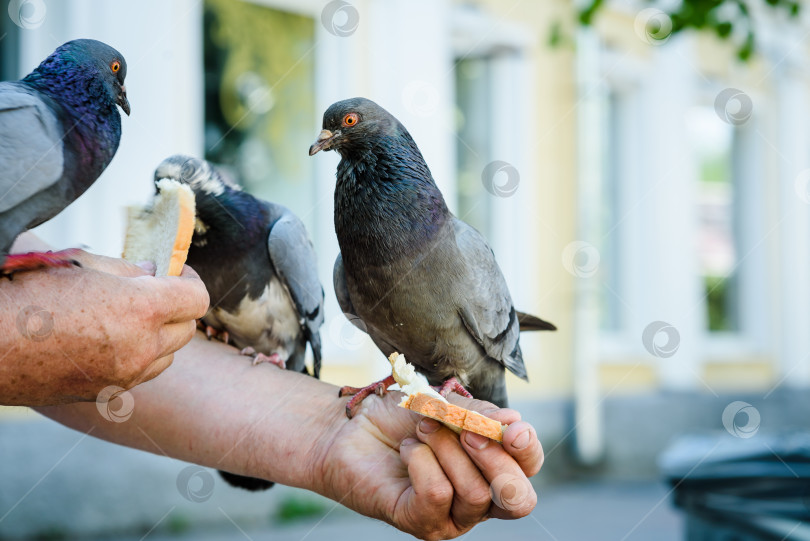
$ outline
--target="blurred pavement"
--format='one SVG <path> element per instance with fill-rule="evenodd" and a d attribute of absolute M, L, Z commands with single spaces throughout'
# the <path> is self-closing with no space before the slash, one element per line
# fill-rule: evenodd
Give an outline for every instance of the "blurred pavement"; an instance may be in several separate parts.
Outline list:
<path fill-rule="evenodd" d="M 462 538 L 466 541 L 508 537 L 509 541 L 532 540 L 571 541 L 628 541 L 641 540 L 674 541 L 683 539 L 683 519 L 671 506 L 667 487 L 662 484 L 645 482 L 599 482 L 595 483 L 577 483 L 541 488 L 538 506 L 530 517 L 510 522 L 491 520 L 475 528 Z M 144 536 L 102 538 L 111 541 L 180 541 L 192 539 L 202 541 L 230 541 L 249 540 L 298 541 L 327 539 L 331 541 L 366 539 L 414 539 L 383 523 L 360 516 L 338 506 L 324 517 L 282 525 L 243 529 L 235 523 L 230 527 L 202 532 L 193 528 L 181 535 L 155 534 Z"/>

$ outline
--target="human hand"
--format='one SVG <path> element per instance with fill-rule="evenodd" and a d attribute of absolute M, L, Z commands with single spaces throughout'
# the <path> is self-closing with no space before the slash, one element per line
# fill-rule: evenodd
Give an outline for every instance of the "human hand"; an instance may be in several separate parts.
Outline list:
<path fill-rule="evenodd" d="M 366 399 L 360 412 L 351 420 L 334 420 L 343 424 L 334 435 L 320 445 L 322 449 L 315 469 L 320 475 L 321 482 L 315 481 L 317 491 L 361 513 L 383 520 L 404 531 L 423 539 L 446 539 L 464 534 L 476 524 L 489 518 L 515 519 L 528 515 L 536 504 L 537 496 L 528 479 L 538 472 L 543 462 L 543 451 L 533 426 L 520 420 L 520 414 L 514 410 L 500 409 L 489 403 L 453 395 L 453 402 L 486 415 L 507 425 L 502 444 L 465 431 L 460 437 L 439 423 L 399 407 L 401 393 L 391 392 L 380 398 L 373 396 Z"/>
<path fill-rule="evenodd" d="M 187 343 L 194 334 L 197 319 L 206 313 L 209 300 L 205 287 L 195 272 L 186 266 L 180 277 L 154 277 L 147 270 L 122 260 L 94 255 L 81 251 L 76 257 L 83 267 L 45 269 L 16 274 L 13 280 L 0 280 L 0 302 L 4 305 L 0 315 L 0 354 L 6 353 L 0 364 L 0 405 L 53 405 L 84 400 L 94 400 L 103 388 L 114 385 L 128 389 L 157 375 L 172 363 L 172 353 Z"/>

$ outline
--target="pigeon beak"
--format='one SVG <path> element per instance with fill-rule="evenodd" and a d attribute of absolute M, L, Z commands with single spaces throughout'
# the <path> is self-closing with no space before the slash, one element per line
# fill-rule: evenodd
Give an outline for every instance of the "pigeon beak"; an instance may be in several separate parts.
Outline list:
<path fill-rule="evenodd" d="M 130 104 L 127 98 L 125 85 L 121 85 L 119 94 L 118 96 L 117 103 L 129 117 L 131 111 Z"/>
<path fill-rule="evenodd" d="M 310 146 L 309 151 L 309 155 L 312 156 L 318 152 L 322 150 L 330 150 L 330 145 L 335 138 L 339 135 L 339 131 L 333 134 L 331 131 L 324 129 L 319 134 L 315 142 Z"/>

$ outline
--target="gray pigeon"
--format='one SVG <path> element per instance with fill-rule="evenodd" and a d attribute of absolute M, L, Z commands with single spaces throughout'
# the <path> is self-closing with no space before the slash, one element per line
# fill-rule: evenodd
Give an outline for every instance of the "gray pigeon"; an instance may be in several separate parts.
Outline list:
<path fill-rule="evenodd" d="M 555 330 L 552 324 L 514 309 L 505 280 L 485 239 L 479 232 L 450 213 L 418 148 L 403 124 L 375 103 L 362 97 L 334 103 L 323 115 L 323 129 L 308 153 L 334 149 L 340 153 L 335 194 L 335 227 L 341 251 L 334 266 L 334 284 L 339 303 L 352 322 L 367 333 L 383 353 L 401 352 L 434 385 L 442 385 L 442 392 L 463 391 L 458 383 L 479 399 L 488 400 L 502 407 L 506 406 L 505 368 L 525 380 L 527 375 L 519 343 L 519 330 Z M 342 392 L 356 395 L 346 406 L 349 416 L 365 396 L 391 383 L 390 378 L 362 389 L 345 388 Z"/>
<path fill-rule="evenodd" d="M 83 193 L 97 179 L 113 158 L 121 138 L 121 120 L 116 105 L 129 115 L 130 109 L 124 84 L 127 70 L 125 59 L 118 51 L 99 41 L 82 39 L 68 42 L 58 48 L 23 80 L 0 83 L 0 257 L 1 273 L 6 275 L 39 267 L 72 264 L 71 251 L 41 254 L 37 253 L 8 256 L 9 249 L 19 234 L 52 218 Z"/>
<path fill-rule="evenodd" d="M 211 306 L 203 321 L 209 336 L 215 334 L 243 349 L 243 353 L 254 356 L 254 364 L 268 362 L 296 372 L 308 373 L 305 363 L 306 346 L 308 342 L 314 357 L 313 376 L 319 378 L 321 362 L 321 342 L 319 330 L 324 320 L 323 309 L 324 292 L 318 278 L 315 252 L 302 222 L 287 207 L 260 200 L 245 192 L 207 161 L 182 155 L 175 155 L 164 160 L 155 170 L 155 180 L 171 178 L 189 185 L 195 194 L 197 216 L 187 262 L 200 276 L 210 294 Z M 233 485 L 252 490 L 269 489 L 270 482 L 221 472 L 224 478 Z"/>

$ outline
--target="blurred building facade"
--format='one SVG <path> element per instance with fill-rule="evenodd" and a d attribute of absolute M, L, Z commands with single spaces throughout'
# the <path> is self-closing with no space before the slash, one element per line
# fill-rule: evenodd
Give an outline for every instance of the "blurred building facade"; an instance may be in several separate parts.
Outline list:
<path fill-rule="evenodd" d="M 307 157 L 306 149 L 319 130 L 322 112 L 334 101 L 355 96 L 368 96 L 396 115 L 413 134 L 452 210 L 487 236 L 506 276 L 517 308 L 553 321 L 560 331 L 522 336 L 530 383 L 509 378 L 510 397 L 537 426 L 550 454 L 547 469 L 554 470 L 554 453 L 591 465 L 615 464 L 616 472 L 648 474 L 661 447 L 678 433 L 692 429 L 723 429 L 721 414 L 732 399 L 760 400 L 753 405 L 770 412 L 773 428 L 803 423 L 774 405 L 789 388 L 806 389 L 810 383 L 810 127 L 810 74 L 806 66 L 808 17 L 788 23 L 766 13 L 756 14 L 760 52 L 750 63 L 737 62 L 733 47 L 703 35 L 654 36 L 649 28 L 663 21 L 642 2 L 612 2 L 589 29 L 575 26 L 571 1 L 505 2 L 490 0 L 353 0 L 219 0 L 135 1 L 66 0 L 62 2 L 31 1 L 24 21 L 3 17 L 0 49 L 4 79 L 23 76 L 64 40 L 89 36 L 112 44 L 126 56 L 132 116 L 123 120 L 124 135 L 116 158 L 100 180 L 74 205 L 36 232 L 56 248 L 83 245 L 98 253 L 118 255 L 123 241 L 124 206 L 149 200 L 153 168 L 166 156 L 179 152 L 205 156 L 221 163 L 253 193 L 289 206 L 305 221 L 315 244 L 327 300 L 323 379 L 338 384 L 365 384 L 387 372 L 383 356 L 342 316 L 331 287 L 331 270 L 338 248 L 332 225 L 335 154 Z M 15 408 L 0 411 L 0 431 L 15 423 L 48 423 Z M 0 492 L 3 514 L 27 488 L 26 478 Z"/>

